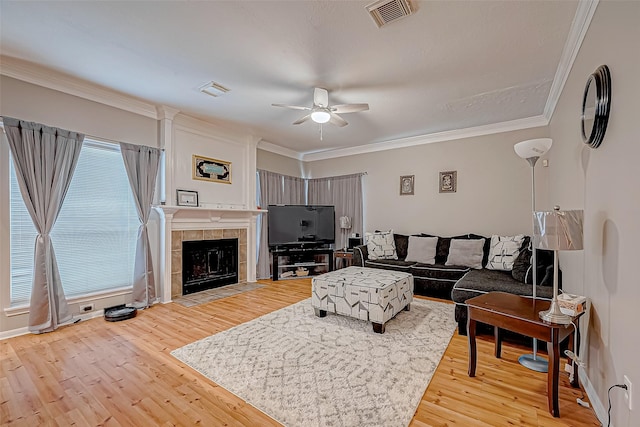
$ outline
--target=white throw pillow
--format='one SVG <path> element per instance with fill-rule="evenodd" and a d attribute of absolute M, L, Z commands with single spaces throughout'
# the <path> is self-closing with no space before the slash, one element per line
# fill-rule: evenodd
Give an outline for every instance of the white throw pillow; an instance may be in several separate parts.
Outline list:
<path fill-rule="evenodd" d="M 515 260 L 518 256 L 525 237 L 522 233 L 515 236 L 503 236 L 493 235 L 491 238 L 490 248 L 488 261 L 486 267 L 487 269 L 507 271 L 511 271 Z"/>
<path fill-rule="evenodd" d="M 435 264 L 436 249 L 438 240 L 438 237 L 431 237 L 409 236 L 406 261 L 417 262 L 425 264 Z"/>
<path fill-rule="evenodd" d="M 445 265 L 465 266 L 477 269 L 482 269 L 483 254 L 483 250 L 485 239 L 452 239 L 450 245 L 448 257 Z"/>
<path fill-rule="evenodd" d="M 365 235 L 365 239 L 368 253 L 368 257 L 370 260 L 389 259 L 398 260 L 394 239 L 393 230 L 386 231 L 366 232 Z"/>

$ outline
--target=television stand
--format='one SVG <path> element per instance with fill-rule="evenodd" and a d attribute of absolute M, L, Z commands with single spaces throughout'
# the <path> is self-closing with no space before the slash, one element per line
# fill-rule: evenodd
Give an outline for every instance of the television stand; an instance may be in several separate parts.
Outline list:
<path fill-rule="evenodd" d="M 272 251 L 272 281 L 278 281 L 282 270 L 291 269 L 295 269 L 301 267 L 308 268 L 310 272 L 313 268 L 321 266 L 327 266 L 329 272 L 334 270 L 334 252 L 332 248 L 311 248 L 307 249 L 301 248 L 292 248 L 290 249 L 277 249 Z M 327 262 L 316 262 L 315 255 L 323 255 L 327 257 Z M 287 257 L 287 260 L 282 264 L 279 262 L 281 257 Z"/>

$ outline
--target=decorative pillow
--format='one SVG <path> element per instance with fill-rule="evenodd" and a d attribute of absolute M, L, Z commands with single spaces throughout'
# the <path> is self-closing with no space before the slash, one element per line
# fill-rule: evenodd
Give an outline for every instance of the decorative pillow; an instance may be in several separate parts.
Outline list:
<path fill-rule="evenodd" d="M 394 233 L 394 240 L 395 244 L 396 252 L 398 259 L 405 259 L 407 255 L 407 252 L 409 236 L 400 234 Z"/>
<path fill-rule="evenodd" d="M 435 264 L 435 258 L 438 239 L 437 237 L 429 237 L 409 236 L 408 243 L 408 247 L 406 261 L 418 262 L 425 264 Z"/>
<path fill-rule="evenodd" d="M 492 235 L 491 240 L 488 261 L 485 268 L 492 270 L 511 271 L 513 267 L 514 262 L 518 256 L 525 236 L 522 234 L 512 236 L 506 236 Z"/>
<path fill-rule="evenodd" d="M 365 238 L 368 254 L 368 258 L 371 260 L 386 259 L 392 259 L 396 260 L 398 259 L 396 251 L 393 230 L 386 231 L 366 232 L 365 234 Z"/>
<path fill-rule="evenodd" d="M 445 265 L 465 266 L 476 269 L 482 269 L 483 250 L 485 239 L 451 239 L 448 257 Z"/>
<path fill-rule="evenodd" d="M 518 256 L 514 262 L 512 272 L 512 277 L 516 280 L 523 283 L 533 284 L 532 259 L 532 255 L 530 239 L 527 235 L 524 240 Z M 553 251 L 536 249 L 537 265 L 537 276 L 538 284 L 544 286 L 553 286 Z M 559 283 L 561 287 L 562 273 L 559 269 Z"/>
<path fill-rule="evenodd" d="M 467 235 L 459 235 L 461 236 L 447 237 L 439 237 L 437 246 L 436 259 L 436 264 L 444 264 L 446 261 L 449 253 L 450 243 L 452 239 L 467 239 L 470 237 Z"/>

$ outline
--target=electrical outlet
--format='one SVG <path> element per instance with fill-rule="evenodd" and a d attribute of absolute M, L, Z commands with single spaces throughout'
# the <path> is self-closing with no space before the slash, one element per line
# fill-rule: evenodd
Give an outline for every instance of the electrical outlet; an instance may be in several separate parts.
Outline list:
<path fill-rule="evenodd" d="M 80 311 L 83 312 L 89 312 L 94 311 L 94 304 L 87 304 L 85 305 L 81 305 L 80 307 Z"/>
<path fill-rule="evenodd" d="M 629 378 L 626 375 L 622 378 L 624 378 L 624 385 L 628 386 L 627 387 L 625 391 L 624 398 L 625 396 L 625 401 L 627 401 L 629 410 L 632 410 L 632 384 Z"/>

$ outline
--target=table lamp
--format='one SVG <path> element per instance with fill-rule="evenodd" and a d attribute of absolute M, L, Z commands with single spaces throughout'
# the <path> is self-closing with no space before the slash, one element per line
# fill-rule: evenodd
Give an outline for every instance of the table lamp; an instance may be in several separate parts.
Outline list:
<path fill-rule="evenodd" d="M 553 211 L 534 212 L 534 247 L 539 249 L 554 250 L 553 296 L 549 310 L 539 312 L 540 318 L 549 322 L 559 324 L 568 325 L 572 320 L 571 316 L 562 313 L 557 300 L 558 292 L 558 252 L 561 250 L 579 250 L 583 249 L 583 210 L 575 210 L 561 211 L 559 206 L 555 206 Z"/>
<path fill-rule="evenodd" d="M 350 217 L 346 216 L 343 216 L 339 218 L 339 220 L 340 226 L 343 238 L 343 250 L 347 251 L 347 238 L 348 232 L 351 228 L 351 221 Z"/>

